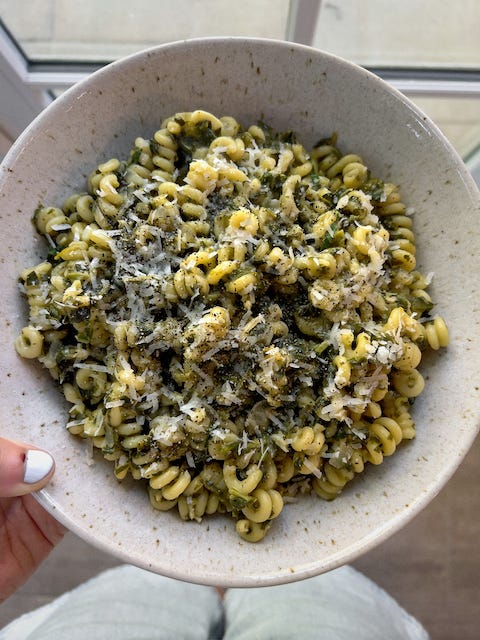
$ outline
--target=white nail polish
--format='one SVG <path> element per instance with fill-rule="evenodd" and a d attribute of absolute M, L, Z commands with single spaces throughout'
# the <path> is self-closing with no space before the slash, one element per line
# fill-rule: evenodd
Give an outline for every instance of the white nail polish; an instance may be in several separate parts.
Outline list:
<path fill-rule="evenodd" d="M 31 449 L 27 451 L 25 459 L 25 465 L 24 482 L 28 484 L 34 484 L 45 478 L 52 469 L 54 463 L 52 458 L 49 453 L 39 450 Z"/>

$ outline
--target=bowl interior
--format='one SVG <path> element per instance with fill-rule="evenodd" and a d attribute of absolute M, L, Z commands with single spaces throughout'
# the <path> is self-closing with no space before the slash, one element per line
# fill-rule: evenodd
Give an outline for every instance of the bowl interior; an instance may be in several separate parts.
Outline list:
<path fill-rule="evenodd" d="M 456 154 L 434 125 L 406 99 L 364 70 L 332 56 L 291 43 L 238 39 L 216 39 L 171 44 L 143 52 L 108 66 L 64 94 L 25 131 L 3 163 L 0 175 L 0 218 L 3 228 L 0 319 L 4 341 L 0 378 L 4 435 L 50 449 L 58 462 L 55 479 L 40 495 L 41 502 L 79 536 L 129 562 L 174 577 L 202 583 L 244 586 L 285 582 L 317 574 L 349 561 L 395 532 L 435 496 L 461 461 L 477 433 L 480 368 L 476 355 L 479 346 L 478 259 L 480 248 L 478 192 Z M 332 504 L 308 497 L 288 506 L 265 540 L 255 546 L 239 540 L 228 518 L 213 517 L 199 524 L 182 522 L 175 514 L 152 511 L 143 487 L 115 481 L 110 464 L 96 457 L 92 465 L 84 443 L 65 431 L 66 407 L 47 374 L 31 363 L 18 358 L 12 342 L 25 321 L 26 309 L 16 283 L 20 270 L 44 258 L 45 245 L 33 232 L 31 216 L 38 203 L 60 206 L 66 196 L 84 187 L 86 177 L 97 164 L 113 156 L 126 157 L 136 136 L 151 137 L 166 116 L 198 108 L 207 109 L 218 115 L 234 115 L 244 126 L 263 120 L 278 130 L 295 130 L 306 147 L 337 131 L 340 149 L 360 154 L 374 174 L 400 185 L 404 202 L 413 209 L 420 270 L 435 273 L 431 290 L 439 314 L 445 317 L 451 332 L 451 345 L 421 365 L 428 386 L 413 408 L 418 436 L 378 468 L 372 468 L 352 483 Z"/>

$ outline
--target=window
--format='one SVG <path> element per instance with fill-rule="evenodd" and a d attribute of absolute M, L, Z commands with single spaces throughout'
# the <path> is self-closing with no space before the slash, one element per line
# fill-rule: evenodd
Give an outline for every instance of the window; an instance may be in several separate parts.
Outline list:
<path fill-rule="evenodd" d="M 0 154 L 4 154 L 9 145 L 30 121 L 61 91 L 97 68 L 117 58 L 154 45 L 187 38 L 227 35 L 287 39 L 309 44 L 353 61 L 373 71 L 405 93 L 437 123 L 476 175 L 480 168 L 480 49 L 477 30 L 472 26 L 480 23 L 480 3 L 476 0 L 460 0 L 456 3 L 440 3 L 436 0 L 406 0 L 394 3 L 389 0 L 179 0 L 104 0 L 100 3 L 90 0 L 74 4 L 66 0 L 0 0 Z"/>

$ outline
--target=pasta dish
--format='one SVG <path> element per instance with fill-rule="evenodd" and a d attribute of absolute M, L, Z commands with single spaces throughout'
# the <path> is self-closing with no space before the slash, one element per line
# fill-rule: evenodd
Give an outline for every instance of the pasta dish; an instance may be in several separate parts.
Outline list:
<path fill-rule="evenodd" d="M 70 433 L 85 439 L 111 463 L 119 481 L 129 475 L 145 483 L 153 508 L 163 511 L 175 508 L 184 520 L 200 521 L 206 515 L 229 513 L 241 538 L 253 542 L 260 541 L 286 504 L 309 492 L 331 501 L 368 465 L 378 465 L 416 432 L 410 406 L 425 387 L 419 368 L 424 350 L 447 346 L 448 332 L 443 318 L 432 315 L 433 303 L 427 289 L 431 277 L 416 270 L 414 223 L 395 185 L 373 175 L 359 155 L 339 151 L 335 134 L 307 150 L 292 132 L 278 133 L 261 122 L 244 128 L 233 118 L 198 110 L 167 117 L 151 139 L 136 138 L 128 158 L 106 160 L 91 173 L 86 190 L 70 196 L 61 207 L 40 205 L 34 215 L 35 227 L 48 241 L 48 254 L 43 262 L 21 272 L 21 287 L 29 306 L 29 318 L 15 344 L 22 357 L 38 359 L 48 370 L 71 405 L 67 426 Z"/>

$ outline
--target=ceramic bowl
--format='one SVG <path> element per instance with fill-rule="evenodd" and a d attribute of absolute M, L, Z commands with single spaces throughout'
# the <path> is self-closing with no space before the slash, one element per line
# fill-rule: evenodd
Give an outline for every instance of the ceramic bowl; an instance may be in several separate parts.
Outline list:
<path fill-rule="evenodd" d="M 375 76 L 344 60 L 307 47 L 277 41 L 227 38 L 178 42 L 138 53 L 105 67 L 63 94 L 26 129 L 5 159 L 0 173 L 0 216 L 3 229 L 0 318 L 3 342 L 0 382 L 3 435 L 49 449 L 56 458 L 57 470 L 53 482 L 37 497 L 46 508 L 81 538 L 129 563 L 166 575 L 198 583 L 238 586 L 268 585 L 306 578 L 349 562 L 395 533 L 429 503 L 455 471 L 476 436 L 480 401 L 478 262 L 480 248 L 478 191 L 461 161 L 435 125 L 408 100 Z M 16 281 L 21 270 L 44 258 L 45 244 L 34 233 L 30 217 L 39 202 L 60 205 L 68 194 L 84 189 L 85 177 L 97 164 L 113 156 L 125 158 L 136 136 L 151 137 L 165 116 L 198 108 L 236 117 L 243 125 L 262 120 L 281 131 L 293 129 L 306 146 L 337 131 L 341 149 L 359 153 L 374 173 L 399 185 L 406 205 L 413 208 L 420 270 L 435 273 L 431 293 L 450 328 L 451 344 L 421 365 L 428 387 L 413 406 L 418 436 L 381 465 L 358 477 L 333 503 L 306 497 L 287 507 L 261 544 L 244 543 L 237 535 L 230 519 L 222 516 L 204 519 L 201 524 L 184 522 L 174 513 L 152 511 L 143 486 L 115 480 L 110 464 L 96 457 L 92 466 L 84 443 L 66 431 L 67 409 L 49 376 L 38 366 L 17 356 L 12 342 L 25 322 L 26 309 Z"/>

